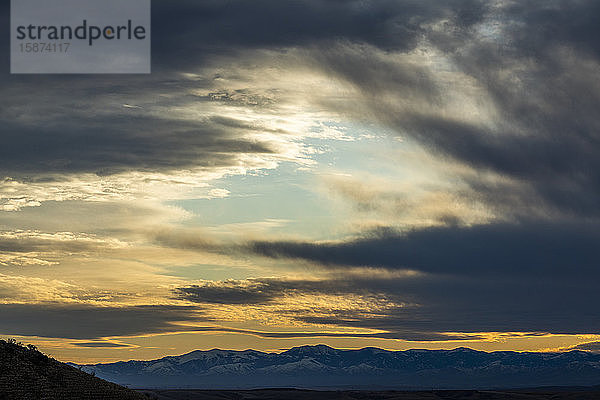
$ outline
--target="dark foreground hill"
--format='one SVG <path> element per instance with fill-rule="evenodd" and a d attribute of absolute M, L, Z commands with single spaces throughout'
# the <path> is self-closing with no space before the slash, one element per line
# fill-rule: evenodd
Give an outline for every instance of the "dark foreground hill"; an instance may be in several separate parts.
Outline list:
<path fill-rule="evenodd" d="M 321 345 L 297 347 L 281 353 L 266 353 L 252 350 L 242 351 L 217 350 L 192 352 L 184 355 L 168 357 L 150 361 L 133 361 L 83 366 L 84 369 L 110 381 L 137 388 L 244 389 L 271 387 L 290 387 L 310 389 L 378 390 L 385 389 L 410 390 L 433 389 L 476 389 L 521 388 L 549 386 L 594 386 L 600 384 L 600 354 L 577 351 L 558 353 L 481 352 L 465 348 L 450 350 L 424 350 L 390 351 L 374 348 L 366 348 L 358 350 L 341 350 Z"/>
<path fill-rule="evenodd" d="M 100 379 L 69 365 L 57 361 L 44 355 L 32 346 L 25 347 L 12 341 L 0 340 L 0 400 L 97 400 L 136 400 L 149 399 L 148 396 Z"/>

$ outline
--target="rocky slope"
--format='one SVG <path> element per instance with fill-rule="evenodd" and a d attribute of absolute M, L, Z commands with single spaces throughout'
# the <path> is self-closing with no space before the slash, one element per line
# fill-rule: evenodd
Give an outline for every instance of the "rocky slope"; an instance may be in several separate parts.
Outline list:
<path fill-rule="evenodd" d="M 0 340 L 0 400 L 53 400 L 57 399 L 66 400 L 74 399 L 99 400 L 137 400 L 148 399 L 149 397 L 131 390 L 103 380 L 93 376 L 72 366 L 59 362 L 46 356 L 31 346 L 24 346 L 13 341 Z"/>

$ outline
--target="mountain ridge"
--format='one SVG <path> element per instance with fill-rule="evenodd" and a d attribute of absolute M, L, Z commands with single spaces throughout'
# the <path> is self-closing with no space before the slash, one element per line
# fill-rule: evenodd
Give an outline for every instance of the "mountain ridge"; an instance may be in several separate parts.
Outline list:
<path fill-rule="evenodd" d="M 199 388 L 229 388 L 234 389 L 267 387 L 330 388 L 451 389 L 468 389 L 545 386 L 591 386 L 600 384 L 600 354 L 576 350 L 552 353 L 503 351 L 487 352 L 461 347 L 450 350 L 436 350 L 414 349 L 402 351 L 394 351 L 371 347 L 356 349 L 337 349 L 324 345 L 294 347 L 279 353 L 265 352 L 249 349 L 243 351 L 215 349 L 206 351 L 198 350 L 177 356 L 169 356 L 154 360 L 142 361 L 137 360 L 81 365 L 84 370 L 110 381 L 132 387 L 146 387 L 163 388 L 176 387 Z"/>

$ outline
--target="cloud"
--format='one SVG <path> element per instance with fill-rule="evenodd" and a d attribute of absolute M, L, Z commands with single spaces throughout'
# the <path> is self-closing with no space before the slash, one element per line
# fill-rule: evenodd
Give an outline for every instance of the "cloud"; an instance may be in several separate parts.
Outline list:
<path fill-rule="evenodd" d="M 599 299 L 592 285 L 558 283 L 551 280 L 537 281 L 466 279 L 426 276 L 407 280 L 373 281 L 364 280 L 356 283 L 362 290 L 382 294 L 399 305 L 376 311 L 352 310 L 321 310 L 315 313 L 296 313 L 296 318 L 302 322 L 330 327 L 348 327 L 381 330 L 408 340 L 410 332 L 415 333 L 438 335 L 442 334 L 496 332 L 535 332 L 559 334 L 596 333 L 600 325 L 588 322 L 595 311 L 592 304 Z"/>
<path fill-rule="evenodd" d="M 111 348 L 132 347 L 130 345 L 111 342 L 73 342 L 69 344 L 71 344 L 78 347 L 93 348 Z"/>
<path fill-rule="evenodd" d="M 385 295 L 399 300 L 401 296 L 377 287 L 377 282 L 366 279 L 347 279 L 297 280 L 278 278 L 262 278 L 237 281 L 233 280 L 213 282 L 177 288 L 172 291 L 177 299 L 201 304 L 208 309 L 215 304 L 233 306 L 232 312 L 242 321 L 256 320 L 263 313 L 270 315 L 277 315 L 279 319 L 291 321 L 293 326 L 300 322 L 304 325 L 307 332 L 270 330 L 266 329 L 260 331 L 227 327 L 209 327 L 197 328 L 201 331 L 218 331 L 240 333 L 270 338 L 335 337 L 374 338 L 429 341 L 448 340 L 474 340 L 482 337 L 476 334 L 465 334 L 422 330 L 418 327 L 394 325 L 381 322 L 381 318 L 388 317 L 393 320 L 392 314 L 409 305 L 386 302 Z M 249 314 L 244 307 L 261 306 L 261 313 L 254 308 Z M 334 331 L 323 330 L 324 325 L 331 327 Z M 323 298 L 322 302 L 314 301 L 312 297 Z M 214 315 L 215 320 L 223 319 L 222 315 Z M 353 332 L 346 332 L 350 328 L 360 329 Z"/>
<path fill-rule="evenodd" d="M 0 266 L 17 265 L 56 265 L 61 257 L 75 253 L 84 254 L 90 254 L 128 247 L 126 243 L 114 238 L 103 238 L 88 234 L 68 232 L 59 232 L 51 233 L 32 230 L 17 230 L 15 231 L 0 231 Z"/>
<path fill-rule="evenodd" d="M 339 280 L 328 284 L 344 288 L 346 293 L 372 294 L 386 298 L 390 306 L 379 311 L 354 309 L 322 310 L 315 314 L 297 312 L 297 319 L 307 323 L 384 330 L 390 332 L 468 333 L 489 332 L 548 332 L 556 334 L 596 333 L 600 326 L 590 322 L 599 296 L 592 282 L 598 278 L 596 249 L 600 231 L 595 223 L 531 222 L 518 224 L 501 223 L 471 226 L 445 226 L 416 229 L 402 233 L 392 230 L 382 230 L 358 239 L 334 242 L 263 241 L 250 243 L 247 250 L 269 258 L 300 260 L 325 267 Z M 417 271 L 421 273 L 389 279 L 361 276 L 351 278 L 353 269 L 360 266 Z"/>
<path fill-rule="evenodd" d="M 553 216 L 598 216 L 600 202 L 598 129 L 600 121 L 595 110 L 600 106 L 599 63 L 598 45 L 589 40 L 598 30 L 597 4 L 590 0 L 572 3 L 553 1 L 520 3 L 498 2 L 460 2 L 447 4 L 434 11 L 428 9 L 430 2 L 423 2 L 421 8 L 408 10 L 418 22 L 417 33 L 407 46 L 398 45 L 385 53 L 386 43 L 365 37 L 356 40 L 350 34 L 332 44 L 321 46 L 316 40 L 304 47 L 304 60 L 311 60 L 313 68 L 356 89 L 340 99 L 335 97 L 320 99 L 320 105 L 336 110 L 350 120 L 380 124 L 389 128 L 394 136 L 409 138 L 439 157 L 471 168 L 473 173 L 453 177 L 468 185 L 477 196 L 501 213 L 521 219 L 536 213 Z"/>
<path fill-rule="evenodd" d="M 485 3 L 473 0 L 454 0 L 441 4 L 433 0 L 400 2 L 389 0 L 375 2 L 355 0 L 343 1 L 319 0 L 303 0 L 290 3 L 283 3 L 271 0 L 259 0 L 249 4 L 241 0 L 232 1 L 226 4 L 218 1 L 195 2 L 187 0 L 174 4 L 165 0 L 153 2 L 152 11 L 153 17 L 152 32 L 153 74 L 166 68 L 182 70 L 200 64 L 216 52 L 229 52 L 237 48 L 262 48 L 271 47 L 280 48 L 306 45 L 319 41 L 346 38 L 353 41 L 369 43 L 387 49 L 409 49 L 415 46 L 417 40 L 423 33 L 427 25 L 442 20 L 452 20 L 455 24 L 467 27 L 477 23 L 486 11 Z M 0 15 L 8 24 L 9 8 L 4 4 L 0 10 Z M 8 48 L 8 40 L 3 39 L 2 47 Z"/>
<path fill-rule="evenodd" d="M 154 306 L 98 307 L 82 305 L 50 304 L 0 304 L 0 313 L 3 323 L 1 330 L 4 335 L 16 335 L 79 339 L 97 339 L 105 337 L 138 335 L 154 333 L 163 333 L 190 330 L 175 323 L 180 322 L 197 322 L 202 321 L 202 317 L 193 307 L 160 305 Z"/>
<path fill-rule="evenodd" d="M 439 180 L 428 180 L 412 176 L 411 182 L 404 179 L 393 178 L 382 179 L 372 175 L 363 173 L 359 176 L 323 176 L 321 179 L 327 193 L 333 201 L 342 200 L 341 205 L 350 205 L 357 216 L 364 219 L 373 218 L 380 224 L 391 225 L 404 229 L 409 227 L 454 224 L 463 224 L 468 225 L 485 223 L 496 218 L 493 211 L 487 208 L 485 203 L 472 198 L 474 192 L 467 192 L 466 187 L 450 188 Z"/>
<path fill-rule="evenodd" d="M 13 123 L 3 124 L 0 134 L 4 140 L 0 153 L 0 166 L 6 173 L 18 176 L 37 172 L 78 173 L 95 173 L 101 175 L 109 175 L 129 170 L 144 171 L 176 170 L 194 167 L 225 167 L 238 164 L 237 154 L 267 154 L 273 152 L 265 144 L 233 136 L 231 126 L 226 127 L 214 119 L 201 119 L 196 122 L 171 120 L 153 117 L 128 116 L 115 114 L 110 119 L 90 117 L 86 118 L 75 115 L 62 116 L 47 127 L 28 127 Z"/>
<path fill-rule="evenodd" d="M 165 1 L 153 5 L 153 13 L 159 17 L 153 25 L 153 52 L 160 68 L 184 68 L 201 63 L 216 53 L 230 52 L 240 48 L 280 48 L 310 45 L 316 42 L 331 41 L 341 38 L 356 42 L 370 43 L 386 49 L 408 50 L 414 47 L 426 24 L 452 17 L 459 24 L 467 26 L 476 22 L 485 9 L 480 2 L 472 1 L 451 1 L 442 5 L 434 1 L 415 1 L 397 2 L 388 0 L 375 2 L 351 1 L 307 0 L 288 3 L 265 0 L 256 1 L 251 4 L 237 0 L 226 4 L 214 1 L 200 3 L 188 1 L 172 4 Z"/>
<path fill-rule="evenodd" d="M 557 278 L 561 276 L 595 276 L 598 257 L 595 247 L 600 239 L 598 226 L 594 223 L 544 222 L 533 222 L 520 224 L 500 223 L 469 226 L 447 226 L 416 229 L 403 233 L 393 230 L 382 229 L 358 239 L 339 242 L 309 242 L 261 241 L 248 243 L 248 249 L 257 254 L 272 258 L 296 258 L 331 266 L 366 266 L 416 270 L 436 274 L 467 276 L 535 276 L 541 273 Z"/>
<path fill-rule="evenodd" d="M 96 301 L 106 300 L 121 296 L 123 294 L 114 291 L 108 292 L 103 292 L 100 290 L 87 290 L 74 284 L 62 280 L 0 274 L 0 302 L 5 304 L 16 303 L 42 302 L 73 303 L 84 300 L 91 301 Z M 39 265 L 44 266 L 53 265 L 53 263 L 45 260 L 40 259 L 38 254 L 34 253 L 24 253 L 17 255 L 8 253 L 0 256 L 0 262 L 5 266 Z"/>
<path fill-rule="evenodd" d="M 509 177 L 531 188 L 536 193 L 537 203 L 527 204 L 528 192 L 513 191 L 509 186 L 496 187 L 480 181 L 471 182 L 474 189 L 486 196 L 489 203 L 510 202 L 504 206 L 521 207 L 521 218 L 532 209 L 544 207 L 555 213 L 582 216 L 598 216 L 600 192 L 598 169 L 598 129 L 600 121 L 592 110 L 600 106 L 600 87 L 598 83 L 599 59 L 598 45 L 589 39 L 598 33 L 598 6 L 593 0 L 574 3 L 551 1 L 552 2 L 500 3 L 491 9 L 478 29 L 465 30 L 443 29 L 431 36 L 432 43 L 446 52 L 460 70 L 475 80 L 493 102 L 498 116 L 491 122 L 468 123 L 440 114 L 397 119 L 393 125 L 400 127 L 436 153 L 452 157 L 479 170 L 485 170 Z M 514 194 L 512 199 L 502 191 Z"/>
<path fill-rule="evenodd" d="M 535 335 L 548 333 L 559 334 L 593 334 L 600 329 L 600 325 L 592 322 L 596 301 L 600 299 L 594 285 L 587 276 L 574 279 L 568 277 L 558 278 L 543 273 L 526 277 L 518 275 L 481 276 L 414 274 L 393 277 L 366 273 L 357 275 L 351 271 L 342 271 L 312 282 L 267 278 L 244 281 L 226 281 L 175 289 L 178 298 L 201 304 L 209 309 L 211 304 L 223 304 L 232 306 L 231 312 L 244 320 L 244 315 L 253 320 L 260 318 L 259 309 L 246 307 L 260 305 L 261 312 L 305 324 L 310 328 L 321 327 L 326 330 L 345 329 L 370 330 L 372 337 L 409 340 L 480 340 L 488 331 L 503 335 L 519 332 Z M 215 315 L 215 321 L 223 317 Z"/>
<path fill-rule="evenodd" d="M 177 288 L 174 292 L 178 298 L 199 303 L 232 304 L 266 304 L 286 296 L 292 296 L 296 294 L 309 294 L 316 295 L 320 294 L 339 295 L 356 292 L 356 288 L 352 288 L 342 281 L 294 280 L 271 278 L 253 279 L 243 280 L 210 281 L 203 284 Z"/>
<path fill-rule="evenodd" d="M 443 341 L 466 340 L 474 340 L 481 339 L 482 336 L 474 334 L 451 334 L 403 331 L 393 332 L 376 332 L 372 333 L 346 332 L 313 331 L 309 332 L 291 331 L 263 331 L 222 327 L 205 327 L 195 330 L 199 332 L 225 332 L 246 334 L 266 338 L 307 338 L 324 337 L 347 338 L 369 338 L 396 339 L 416 341 Z"/>
<path fill-rule="evenodd" d="M 470 167 L 478 173 L 456 177 L 471 188 L 470 195 L 478 196 L 501 213 L 516 214 L 520 219 L 537 209 L 553 215 L 597 215 L 600 193 L 598 182 L 597 110 L 599 102 L 597 45 L 583 36 L 596 32 L 595 2 L 531 2 L 520 4 L 468 0 L 440 3 L 433 1 L 381 2 L 308 0 L 287 4 L 270 1 L 246 2 L 158 3 L 152 9 L 156 17 L 153 53 L 157 73 L 149 77 L 105 78 L 53 77 L 5 78 L 2 84 L 7 94 L 0 117 L 3 122 L 0 167 L 8 175 L 30 184 L 50 174 L 97 174 L 103 177 L 131 171 L 162 172 L 201 169 L 205 172 L 238 167 L 240 172 L 291 159 L 299 162 L 308 158 L 297 141 L 285 138 L 293 131 L 271 126 L 269 119 L 280 120 L 295 105 L 303 102 L 330 116 L 342 116 L 350 121 L 375 122 L 390 129 L 393 135 L 411 138 L 429 151 Z M 274 80 L 268 78 L 302 70 L 338 85 L 344 96 L 328 87 L 294 96 L 294 79 Z M 40 198 L 24 196 L 6 202 L 5 210 L 39 205 Z M 30 86 L 44 87 L 44 95 L 32 100 L 28 95 Z M 245 110 L 256 119 L 242 118 L 232 107 Z M 505 182 L 485 179 L 483 172 L 505 178 Z M 69 97 L 61 89 L 70 86 Z M 140 108 L 123 108 L 132 103 Z"/>
<path fill-rule="evenodd" d="M 237 64 L 246 67 L 242 74 L 251 75 L 245 59 L 258 59 L 261 65 L 274 53 L 260 53 L 264 49 L 280 53 L 282 46 L 291 47 L 338 39 L 369 43 L 401 49 L 413 49 L 424 21 L 445 17 L 453 9 L 430 2 L 408 2 L 404 4 L 388 1 L 380 3 L 315 1 L 309 0 L 290 4 L 262 0 L 251 5 L 239 0 L 227 5 L 218 2 L 180 3 L 157 2 L 153 7 L 155 18 L 153 41 L 153 60 L 158 72 L 148 77 L 107 78 L 97 77 L 83 79 L 69 76 L 17 78 L 10 76 L 1 82 L 11 103 L 3 105 L 0 118 L 3 122 L 0 132 L 3 144 L 0 150 L 0 166 L 7 176 L 29 177 L 41 174 L 95 173 L 104 176 L 126 171 L 162 171 L 201 167 L 238 166 L 242 155 L 269 155 L 277 152 L 270 143 L 249 134 L 270 131 L 267 127 L 215 112 L 215 104 L 267 108 L 274 102 L 256 88 L 256 80 L 241 88 L 221 87 L 222 80 L 236 73 L 235 66 L 214 65 L 214 59 L 228 61 L 225 57 L 238 58 Z M 28 90 L 32 85 L 44 87 L 44 95 L 32 99 Z M 181 118 L 182 108 L 193 106 L 193 118 Z M 413 71 L 394 71 L 391 63 L 387 69 L 392 74 L 414 76 Z M 181 72 L 198 73 L 199 79 L 187 79 Z M 266 93 L 277 93 L 281 89 L 270 86 Z M 462 9 L 473 2 L 455 2 Z M 8 18 L 8 9 L 2 8 L 2 18 Z M 374 85 L 381 81 L 371 80 L 362 86 Z M 369 56 L 359 51 L 355 58 Z M 68 95 L 61 89 L 65 86 L 70 88 Z M 202 96 L 192 94 L 195 90 L 202 91 Z M 158 112 L 165 107 L 170 112 Z M 135 108 L 122 106 L 136 104 Z"/>
<path fill-rule="evenodd" d="M 573 350 L 580 350 L 596 352 L 600 352 L 600 342 L 590 342 L 586 343 L 582 343 L 577 345 L 570 348 L 568 349 Z"/>
<path fill-rule="evenodd" d="M 122 248 L 128 245 L 114 238 L 104 238 L 90 234 L 67 232 L 55 232 L 51 233 L 34 230 L 17 230 L 15 231 L 0 231 L 0 251 L 21 252 L 40 251 L 47 250 L 76 251 L 81 252 L 90 250 Z"/>

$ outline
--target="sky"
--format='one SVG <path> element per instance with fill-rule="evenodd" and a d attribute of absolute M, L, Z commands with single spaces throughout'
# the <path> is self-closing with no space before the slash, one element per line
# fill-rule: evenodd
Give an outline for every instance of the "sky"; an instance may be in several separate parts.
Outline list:
<path fill-rule="evenodd" d="M 9 75 L 9 35 L 0 36 L 0 335 L 33 344 L 59 360 L 90 363 L 153 358 L 215 348 L 272 351 L 319 343 L 341 348 L 379 347 L 396 350 L 415 348 L 536 351 L 597 350 L 600 346 L 600 252 L 600 4 L 596 1 L 370 0 L 153 0 L 152 5 L 152 73 L 148 75 Z M 1 26 L 9 25 L 8 2 L 1 2 Z"/>

